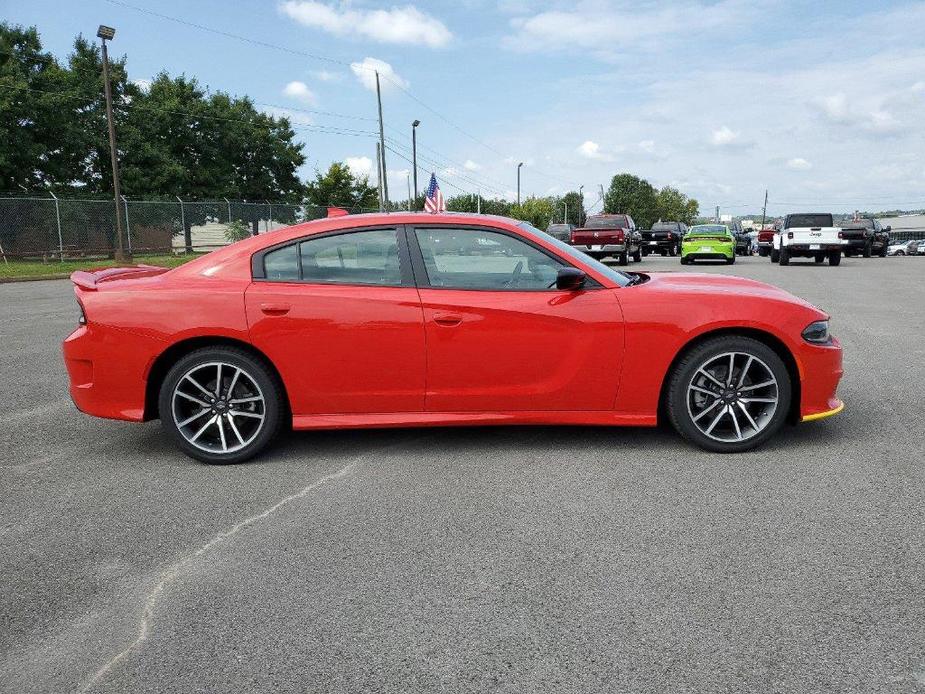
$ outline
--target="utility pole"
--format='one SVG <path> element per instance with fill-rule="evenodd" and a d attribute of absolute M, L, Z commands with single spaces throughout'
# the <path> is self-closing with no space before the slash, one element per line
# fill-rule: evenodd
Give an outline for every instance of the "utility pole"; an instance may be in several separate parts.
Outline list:
<path fill-rule="evenodd" d="M 381 170 L 383 174 L 381 179 L 382 183 L 382 195 L 384 204 L 387 208 L 389 201 L 387 179 L 385 175 L 386 169 L 386 162 L 384 138 L 384 130 L 382 108 L 379 73 L 375 70 L 377 100 L 379 121 L 380 143 Z"/>
<path fill-rule="evenodd" d="M 606 212 L 606 204 L 604 200 L 604 188 L 602 184 L 599 184 L 600 190 L 601 201 L 602 205 L 601 212 L 604 213 Z"/>
<path fill-rule="evenodd" d="M 407 177 L 408 189 L 408 211 L 410 212 L 412 209 L 411 186 L 411 177 L 409 173 Z"/>
<path fill-rule="evenodd" d="M 412 143 L 414 191 L 415 201 L 418 195 L 417 163 L 416 152 L 416 128 L 420 125 L 420 121 L 416 119 L 412 123 Z"/>
<path fill-rule="evenodd" d="M 120 206 L 121 196 L 119 171 L 115 129 L 112 108 L 112 98 L 109 71 L 108 54 L 106 41 L 114 38 L 115 28 L 100 25 L 97 34 L 102 44 L 102 66 L 109 140 L 111 153 L 111 161 L 114 190 L 115 213 L 117 244 L 114 258 L 118 262 L 131 262 L 131 253 L 125 253 L 123 249 L 123 235 Z"/>
<path fill-rule="evenodd" d="M 520 172 L 522 165 L 523 167 L 523 162 L 519 162 L 517 166 L 517 204 L 519 208 L 521 201 L 521 176 Z"/>
<path fill-rule="evenodd" d="M 766 212 L 768 197 L 768 192 L 766 188 L 765 194 L 762 218 L 761 228 L 764 229 L 766 217 Z"/>
<path fill-rule="evenodd" d="M 382 159 L 381 144 L 377 141 L 376 146 L 377 174 L 377 182 L 378 194 L 379 210 L 381 213 L 384 209 L 383 184 L 383 177 L 382 173 L 383 165 Z"/>
<path fill-rule="evenodd" d="M 481 214 L 481 201 L 480 190 L 477 190 L 477 214 Z"/>
<path fill-rule="evenodd" d="M 568 217 L 567 210 L 568 212 L 567 202 L 563 202 L 564 210 L 564 214 L 563 223 L 566 224 L 568 223 Z"/>
<path fill-rule="evenodd" d="M 584 210 L 583 203 L 583 184 L 579 186 L 579 193 L 580 201 L 578 213 L 578 226 L 581 227 L 582 225 L 582 218 Z"/>
<path fill-rule="evenodd" d="M 717 204 L 716 208 L 715 217 L 715 222 L 719 224 L 720 216 L 720 208 Z"/>

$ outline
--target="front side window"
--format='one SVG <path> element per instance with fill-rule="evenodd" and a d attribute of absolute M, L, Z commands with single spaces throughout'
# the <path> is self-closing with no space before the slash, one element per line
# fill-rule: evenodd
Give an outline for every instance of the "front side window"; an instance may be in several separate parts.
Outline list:
<path fill-rule="evenodd" d="M 559 269 L 563 263 L 531 245 L 504 233 L 478 229 L 454 228 L 422 228 L 415 231 L 430 286 L 438 288 L 485 290 L 546 290 L 554 287 Z"/>
<path fill-rule="evenodd" d="M 312 283 L 324 283 L 398 286 L 402 284 L 396 229 L 360 231 L 308 239 L 267 253 L 264 259 L 266 279 L 280 281 L 300 281 Z"/>

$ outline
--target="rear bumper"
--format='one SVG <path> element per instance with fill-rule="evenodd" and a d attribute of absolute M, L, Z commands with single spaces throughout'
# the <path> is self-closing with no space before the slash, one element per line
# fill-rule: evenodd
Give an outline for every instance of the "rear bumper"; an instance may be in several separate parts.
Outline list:
<path fill-rule="evenodd" d="M 151 359 L 151 340 L 120 331 L 90 325 L 79 327 L 63 341 L 63 356 L 69 379 L 69 393 L 75 405 L 80 411 L 93 416 L 130 421 L 143 421 L 146 389 L 145 374 Z"/>
<path fill-rule="evenodd" d="M 847 249 L 856 249 L 863 250 L 867 245 L 867 240 L 862 238 L 860 239 L 846 239 L 843 243 L 843 247 Z"/>
<path fill-rule="evenodd" d="M 626 244 L 580 244 L 576 243 L 572 246 L 583 252 L 591 253 L 595 253 L 599 252 L 604 253 L 621 253 L 625 252 L 627 248 Z"/>
<path fill-rule="evenodd" d="M 799 243 L 797 244 L 789 244 L 782 246 L 782 250 L 785 249 L 792 255 L 797 254 L 805 254 L 810 255 L 822 252 L 840 251 L 844 248 L 842 243 L 828 243 L 810 244 Z"/>

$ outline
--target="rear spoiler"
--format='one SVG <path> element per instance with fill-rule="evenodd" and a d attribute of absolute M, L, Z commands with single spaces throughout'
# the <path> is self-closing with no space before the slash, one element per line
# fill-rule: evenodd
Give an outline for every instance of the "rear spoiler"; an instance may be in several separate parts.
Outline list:
<path fill-rule="evenodd" d="M 95 291 L 100 283 L 107 281 L 148 277 L 156 276 L 167 272 L 169 268 L 147 265 L 136 265 L 138 266 L 91 269 L 75 271 L 71 276 L 71 281 L 77 286 L 85 290 Z"/>

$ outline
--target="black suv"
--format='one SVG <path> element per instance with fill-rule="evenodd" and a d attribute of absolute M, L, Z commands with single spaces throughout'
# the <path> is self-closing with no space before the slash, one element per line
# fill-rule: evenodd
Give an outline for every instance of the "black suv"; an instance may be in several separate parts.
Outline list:
<path fill-rule="evenodd" d="M 658 221 L 648 230 L 641 230 L 642 252 L 644 256 L 657 252 L 664 256 L 674 256 L 680 253 L 681 240 L 688 229 L 687 225 L 681 222 L 668 221 L 664 222 Z"/>
<path fill-rule="evenodd" d="M 547 226 L 546 233 L 563 242 L 569 243 L 571 238 L 571 233 L 575 226 L 575 225 L 568 223 L 554 223 Z"/>
<path fill-rule="evenodd" d="M 751 255 L 751 248 L 752 242 L 751 238 L 744 230 L 740 221 L 732 221 L 728 222 L 723 222 L 729 229 L 735 240 L 735 255 L 744 256 Z"/>
<path fill-rule="evenodd" d="M 882 227 L 878 219 L 860 218 L 846 222 L 842 226 L 842 236 L 844 240 L 843 250 L 846 257 L 850 257 L 859 254 L 865 257 L 870 257 L 875 254 L 881 257 L 885 257 L 890 243 L 890 236 L 891 226 Z"/>

